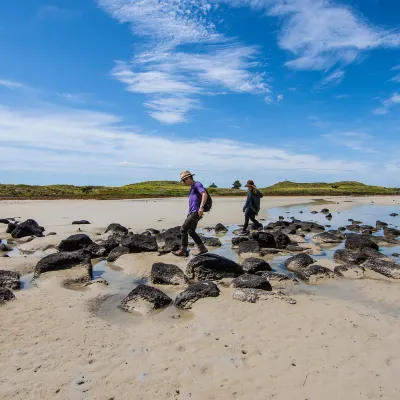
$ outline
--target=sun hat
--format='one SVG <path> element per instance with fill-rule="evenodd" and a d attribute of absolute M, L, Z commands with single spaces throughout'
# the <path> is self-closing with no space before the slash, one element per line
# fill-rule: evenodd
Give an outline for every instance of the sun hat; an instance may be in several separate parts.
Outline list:
<path fill-rule="evenodd" d="M 250 187 L 251 186 L 255 187 L 254 181 L 252 180 L 248 180 L 246 185 L 244 186 L 246 187 Z"/>
<path fill-rule="evenodd" d="M 195 174 L 193 174 L 189 171 L 187 170 L 180 173 L 180 180 L 181 182 L 185 180 L 185 179 L 189 177 L 193 177 Z"/>

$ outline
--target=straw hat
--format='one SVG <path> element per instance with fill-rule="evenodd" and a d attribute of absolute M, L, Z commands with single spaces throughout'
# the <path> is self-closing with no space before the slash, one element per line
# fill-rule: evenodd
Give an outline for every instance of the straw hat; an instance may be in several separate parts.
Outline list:
<path fill-rule="evenodd" d="M 187 170 L 180 173 L 180 180 L 181 182 L 185 180 L 185 179 L 189 177 L 193 177 L 195 174 L 193 174 L 189 171 Z"/>
<path fill-rule="evenodd" d="M 248 180 L 246 185 L 244 186 L 247 187 L 255 187 L 254 181 L 252 180 Z"/>

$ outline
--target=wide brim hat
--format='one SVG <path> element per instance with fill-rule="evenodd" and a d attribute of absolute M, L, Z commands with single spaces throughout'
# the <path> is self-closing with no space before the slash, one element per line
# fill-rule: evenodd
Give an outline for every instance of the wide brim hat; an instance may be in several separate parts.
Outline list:
<path fill-rule="evenodd" d="M 187 170 L 180 173 L 180 180 L 181 182 L 185 180 L 186 178 L 195 176 L 195 174 L 193 174 L 189 171 Z"/>
<path fill-rule="evenodd" d="M 244 186 L 247 187 L 255 187 L 255 184 L 253 180 L 248 180 L 246 185 Z"/>

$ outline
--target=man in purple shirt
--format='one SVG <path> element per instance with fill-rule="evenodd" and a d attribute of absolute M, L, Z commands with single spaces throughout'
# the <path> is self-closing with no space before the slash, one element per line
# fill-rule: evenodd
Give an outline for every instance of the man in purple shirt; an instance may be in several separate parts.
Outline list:
<path fill-rule="evenodd" d="M 198 250 L 191 253 L 197 255 L 207 253 L 208 251 L 199 235 L 195 232 L 199 221 L 203 217 L 204 208 L 207 198 L 207 193 L 201 182 L 195 182 L 193 179 L 194 174 L 191 174 L 190 171 L 185 171 L 180 174 L 180 179 L 186 186 L 190 186 L 189 199 L 189 212 L 187 217 L 181 228 L 182 240 L 181 248 L 177 251 L 173 252 L 174 255 L 182 257 L 186 257 L 188 253 L 187 249 L 188 245 L 188 235 L 191 236 L 198 248 Z"/>

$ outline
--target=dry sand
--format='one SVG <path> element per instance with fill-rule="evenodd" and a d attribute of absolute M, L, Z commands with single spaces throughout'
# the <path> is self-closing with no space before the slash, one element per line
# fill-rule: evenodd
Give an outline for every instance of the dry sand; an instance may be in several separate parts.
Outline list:
<path fill-rule="evenodd" d="M 391 282 L 366 280 L 352 281 L 337 281 L 316 287 L 302 285 L 289 294 L 298 301 L 295 306 L 278 300 L 267 300 L 252 304 L 232 300 L 232 289 L 221 288 L 221 297 L 200 300 L 178 320 L 165 316 L 134 317 L 123 313 L 101 314 L 102 300 L 113 293 L 114 288 L 95 283 L 80 291 L 67 289 L 61 286 L 67 272 L 50 273 L 34 288 L 16 293 L 17 300 L 0 307 L 0 400 L 37 399 L 136 399 L 250 399 L 308 400 L 333 399 L 398 399 L 400 395 L 400 356 L 399 285 Z M 76 219 L 88 219 L 93 225 L 80 226 L 91 234 L 102 231 L 110 222 L 119 222 L 137 231 L 150 227 L 163 228 L 178 225 L 185 216 L 186 199 L 139 201 L 58 201 L 0 202 L 0 217 L 34 218 L 49 231 L 56 231 L 58 236 L 33 240 L 25 246 L 37 251 L 44 250 L 40 243 L 56 244 L 65 236 L 78 230 L 70 223 Z M 243 198 L 216 199 L 213 211 L 202 222 L 203 226 L 224 223 L 241 223 Z M 183 269 L 185 262 L 168 255 L 160 258 L 153 255 L 124 255 L 116 263 L 126 275 L 148 275 L 153 260 L 177 263 Z M 41 253 L 17 257 L 7 269 L 7 259 L 1 259 L 0 269 L 32 270 Z M 263 206 L 272 207 L 309 202 L 310 198 L 265 198 Z M 334 198 L 341 204 L 328 206 L 334 211 L 358 204 L 369 204 L 372 198 Z M 393 198 L 374 198 L 375 204 L 392 204 Z"/>

